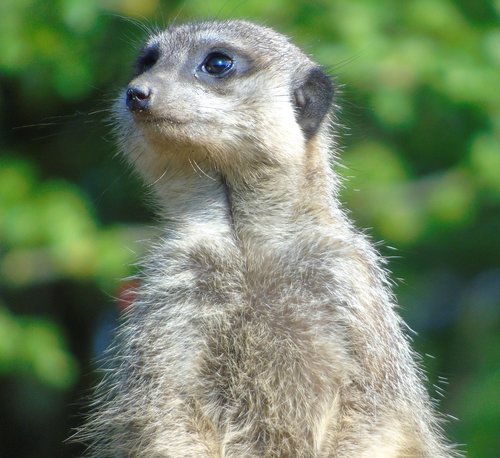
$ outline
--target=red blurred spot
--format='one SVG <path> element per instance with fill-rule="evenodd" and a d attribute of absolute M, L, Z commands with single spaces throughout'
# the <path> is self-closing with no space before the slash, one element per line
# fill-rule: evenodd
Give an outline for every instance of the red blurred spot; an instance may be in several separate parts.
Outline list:
<path fill-rule="evenodd" d="M 133 303 L 136 299 L 138 294 L 137 290 L 140 285 L 139 280 L 129 280 L 122 283 L 118 289 L 116 296 L 117 298 L 118 307 L 121 313 L 125 312 Z"/>

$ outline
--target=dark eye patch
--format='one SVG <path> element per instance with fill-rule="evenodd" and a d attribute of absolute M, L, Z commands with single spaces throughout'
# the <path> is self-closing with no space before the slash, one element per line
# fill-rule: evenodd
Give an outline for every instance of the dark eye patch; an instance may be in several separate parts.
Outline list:
<path fill-rule="evenodd" d="M 135 64 L 135 74 L 139 75 L 150 69 L 155 65 L 158 60 L 160 55 L 159 48 L 157 45 L 152 45 L 143 49 L 140 54 Z"/>

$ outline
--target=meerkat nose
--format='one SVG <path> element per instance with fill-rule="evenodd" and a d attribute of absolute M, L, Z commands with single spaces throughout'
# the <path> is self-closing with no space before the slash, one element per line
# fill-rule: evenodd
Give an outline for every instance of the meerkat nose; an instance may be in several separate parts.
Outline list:
<path fill-rule="evenodd" d="M 151 90 L 149 87 L 141 86 L 132 86 L 127 89 L 126 94 L 126 105 L 128 109 L 132 112 L 140 112 L 148 109 L 150 104 Z"/>

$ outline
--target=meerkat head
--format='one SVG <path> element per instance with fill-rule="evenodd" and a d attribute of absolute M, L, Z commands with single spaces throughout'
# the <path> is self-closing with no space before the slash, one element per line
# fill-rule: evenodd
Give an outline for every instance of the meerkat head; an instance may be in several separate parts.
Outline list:
<path fill-rule="evenodd" d="M 124 148 L 139 168 L 148 169 L 158 167 L 158 161 L 164 164 L 183 164 L 194 161 L 208 164 L 222 173 L 248 170 L 275 164 L 287 165 L 292 161 L 301 161 L 306 145 L 326 124 L 333 97 L 332 83 L 319 66 L 283 36 L 267 28 L 243 21 L 226 21 L 189 24 L 173 27 L 149 38 L 138 57 L 133 78 L 119 100 L 117 111 Z"/>

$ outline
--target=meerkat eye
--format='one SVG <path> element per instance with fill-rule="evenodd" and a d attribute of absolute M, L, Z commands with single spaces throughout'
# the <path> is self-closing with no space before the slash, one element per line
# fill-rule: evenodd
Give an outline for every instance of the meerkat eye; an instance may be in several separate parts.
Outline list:
<path fill-rule="evenodd" d="M 142 51 L 137 61 L 135 66 L 136 74 L 139 75 L 144 72 L 150 69 L 155 65 L 159 58 L 159 51 L 158 46 L 150 46 Z"/>
<path fill-rule="evenodd" d="M 213 76 L 220 77 L 227 76 L 230 71 L 233 67 L 233 60 L 228 56 L 220 52 L 213 52 L 208 54 L 201 66 L 201 70 L 206 73 Z"/>

